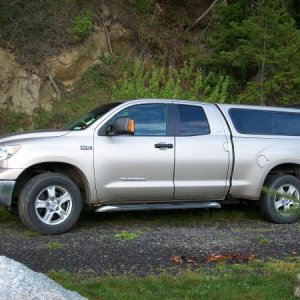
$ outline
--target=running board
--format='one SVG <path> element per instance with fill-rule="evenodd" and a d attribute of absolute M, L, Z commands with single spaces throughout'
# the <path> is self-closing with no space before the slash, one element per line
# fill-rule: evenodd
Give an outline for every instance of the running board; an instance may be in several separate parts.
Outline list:
<path fill-rule="evenodd" d="M 108 205 L 104 205 L 96 209 L 96 212 L 102 212 L 125 211 L 135 211 L 156 210 L 162 210 L 183 209 L 206 208 L 221 208 L 221 206 L 219 202 L 188 202 L 186 203 L 182 202 L 178 202 L 176 203 L 171 203 L 139 204 L 122 204 Z"/>

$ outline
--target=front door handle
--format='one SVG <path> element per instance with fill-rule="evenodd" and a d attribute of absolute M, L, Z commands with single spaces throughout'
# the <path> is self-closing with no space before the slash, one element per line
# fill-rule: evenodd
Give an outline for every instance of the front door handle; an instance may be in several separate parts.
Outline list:
<path fill-rule="evenodd" d="M 171 149 L 173 148 L 173 144 L 163 143 L 157 143 L 159 144 L 155 144 L 155 148 L 164 149 L 168 148 Z"/>

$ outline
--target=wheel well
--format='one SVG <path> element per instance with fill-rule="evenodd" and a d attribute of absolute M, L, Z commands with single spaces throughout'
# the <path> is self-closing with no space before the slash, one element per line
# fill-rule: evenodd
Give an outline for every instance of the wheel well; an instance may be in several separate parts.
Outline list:
<path fill-rule="evenodd" d="M 63 174 L 67 176 L 73 180 L 78 186 L 82 196 L 83 202 L 87 202 L 89 198 L 89 192 L 88 183 L 86 178 L 82 172 L 76 167 L 72 165 L 64 163 L 54 162 L 47 163 L 43 163 L 31 166 L 24 171 L 18 178 L 15 185 L 13 193 L 13 198 L 12 205 L 15 206 L 17 205 L 19 193 L 26 182 L 35 176 L 47 172 L 54 172 Z"/>
<path fill-rule="evenodd" d="M 292 175 L 296 177 L 300 180 L 300 165 L 295 164 L 291 164 L 287 163 L 289 164 L 282 164 L 277 166 L 270 170 L 270 171 L 267 176 L 267 178 L 271 175 L 285 174 Z"/>

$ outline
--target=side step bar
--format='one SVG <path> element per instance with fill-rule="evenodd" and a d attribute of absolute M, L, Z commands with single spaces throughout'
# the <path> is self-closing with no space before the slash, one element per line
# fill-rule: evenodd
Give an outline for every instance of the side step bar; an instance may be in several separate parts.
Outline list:
<path fill-rule="evenodd" d="M 104 205 L 96 209 L 96 212 L 103 212 L 124 211 L 134 211 L 157 210 L 162 210 L 183 209 L 206 208 L 221 208 L 221 206 L 219 202 L 177 202 L 173 203 L 160 203 L 138 204 L 122 204 L 108 205 Z"/>

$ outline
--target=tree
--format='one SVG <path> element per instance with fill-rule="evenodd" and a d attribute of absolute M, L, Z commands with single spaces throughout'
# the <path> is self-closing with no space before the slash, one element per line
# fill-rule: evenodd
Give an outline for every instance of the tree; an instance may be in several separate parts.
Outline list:
<path fill-rule="evenodd" d="M 220 6 L 216 11 L 212 35 L 209 41 L 210 45 L 213 49 L 210 63 L 221 70 L 232 76 L 238 84 L 239 88 L 239 102 L 248 103 L 272 105 L 279 105 L 297 102 L 300 96 L 300 31 L 296 28 L 294 18 L 289 14 L 287 5 L 282 1 L 277 0 L 273 1 L 269 0 L 245 1 L 240 0 L 226 6 Z"/>

